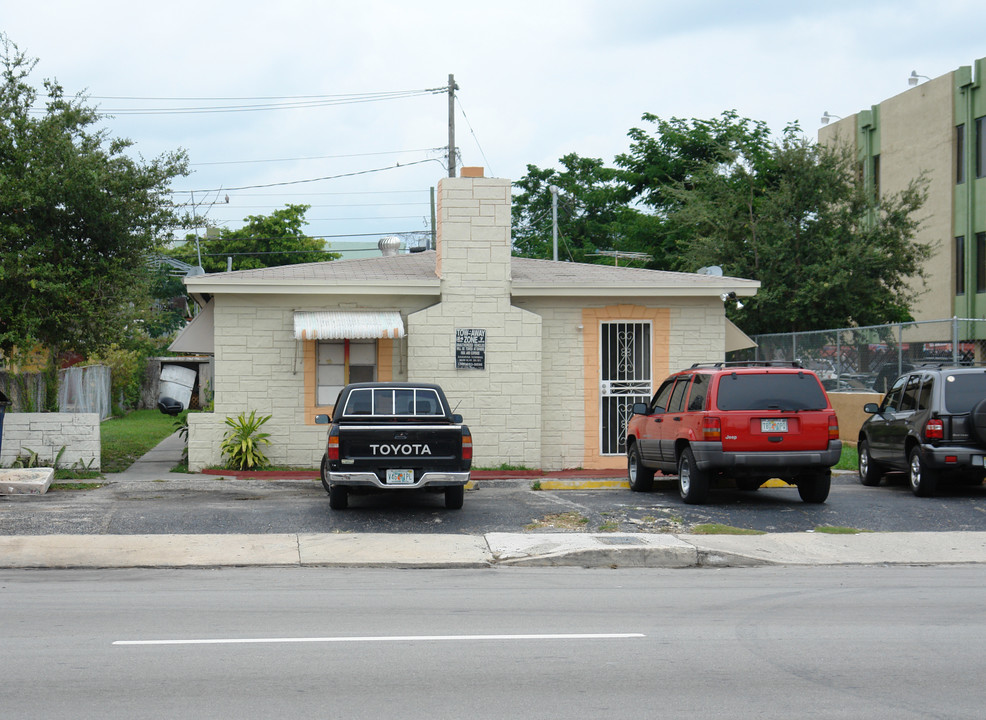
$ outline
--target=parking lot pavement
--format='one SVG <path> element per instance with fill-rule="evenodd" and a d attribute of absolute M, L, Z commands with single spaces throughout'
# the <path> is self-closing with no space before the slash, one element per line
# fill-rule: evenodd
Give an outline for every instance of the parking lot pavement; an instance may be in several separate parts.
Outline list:
<path fill-rule="evenodd" d="M 631 493 L 622 477 L 483 477 L 469 490 L 462 510 L 446 511 L 439 495 L 387 494 L 354 497 L 348 511 L 330 511 L 326 493 L 313 475 L 257 479 L 193 473 L 170 473 L 181 447 L 171 438 L 124 473 L 107 475 L 102 488 L 79 490 L 53 489 L 44 495 L 0 497 L 0 567 L 193 567 L 227 565 L 290 565 L 440 567 L 479 567 L 523 565 L 682 567 L 781 564 L 986 562 L 986 487 L 956 487 L 935 498 L 917 498 L 892 478 L 879 487 L 863 487 L 854 472 L 835 475 L 829 501 L 819 505 L 802 504 L 794 487 L 769 487 L 753 493 L 724 488 L 713 492 L 707 505 L 686 505 L 678 497 L 673 479 L 657 483 L 655 492 Z M 761 535 L 701 534 L 718 525 L 753 530 Z"/>

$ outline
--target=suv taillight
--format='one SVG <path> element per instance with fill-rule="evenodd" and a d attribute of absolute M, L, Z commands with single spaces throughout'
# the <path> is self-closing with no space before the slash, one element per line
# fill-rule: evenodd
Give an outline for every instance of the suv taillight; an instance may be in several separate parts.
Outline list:
<path fill-rule="evenodd" d="M 328 438 L 327 447 L 327 456 L 330 461 L 338 461 L 340 456 L 339 453 L 339 444 L 338 429 L 336 428 L 331 431 Z"/>
<path fill-rule="evenodd" d="M 839 428 L 837 416 L 834 414 L 829 415 L 828 432 L 828 437 L 830 441 L 839 439 Z"/>
<path fill-rule="evenodd" d="M 940 440 L 944 439 L 944 424 L 942 420 L 938 418 L 934 418 L 927 421 L 924 429 L 924 433 L 926 440 Z"/>
<path fill-rule="evenodd" d="M 473 451 L 471 434 L 463 427 L 462 446 L 462 459 L 471 461 Z"/>
<path fill-rule="evenodd" d="M 702 423 L 702 432 L 703 440 L 709 442 L 717 442 L 721 441 L 721 423 L 719 417 L 704 417 Z"/>

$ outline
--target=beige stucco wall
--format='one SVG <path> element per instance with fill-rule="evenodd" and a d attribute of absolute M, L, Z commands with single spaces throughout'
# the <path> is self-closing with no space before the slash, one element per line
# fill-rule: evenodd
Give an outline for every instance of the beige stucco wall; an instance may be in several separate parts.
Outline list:
<path fill-rule="evenodd" d="M 954 106 L 952 96 L 953 74 L 949 73 L 919 85 L 880 104 L 880 139 L 881 193 L 898 193 L 923 170 L 930 181 L 926 204 L 918 216 L 923 224 L 916 237 L 919 242 L 932 244 L 934 255 L 925 265 L 928 275 L 926 288 L 918 278 L 911 281 L 911 289 L 921 293 L 920 300 L 912 305 L 912 312 L 916 320 L 929 320 L 949 318 L 954 314 L 952 283 L 954 272 L 952 215 L 954 179 Z M 942 325 L 941 340 L 951 339 L 949 329 Z"/>
<path fill-rule="evenodd" d="M 697 362 L 713 362 L 724 360 L 725 335 L 722 303 L 717 299 L 666 298 L 641 300 L 624 298 L 574 299 L 539 298 L 515 300 L 515 304 L 541 318 L 542 387 L 541 392 L 542 422 L 540 430 L 541 444 L 541 468 L 549 471 L 576 467 L 623 469 L 625 457 L 600 455 L 600 434 L 599 341 L 600 323 L 610 321 L 650 321 L 653 333 L 652 376 L 654 389 L 668 374 Z"/>
<path fill-rule="evenodd" d="M 880 403 L 882 395 L 875 393 L 828 393 L 828 394 L 839 421 L 840 437 L 843 441 L 852 444 L 856 443 L 861 425 L 870 416 L 863 411 L 863 406 L 869 402 Z"/>
<path fill-rule="evenodd" d="M 899 193 L 924 170 L 930 182 L 927 201 L 918 216 L 923 224 L 915 239 L 933 246 L 934 254 L 925 265 L 927 285 L 917 278 L 911 280 L 910 287 L 920 294 L 919 300 L 912 304 L 911 311 L 917 321 L 949 318 L 954 315 L 953 198 L 955 169 L 954 162 L 954 135 L 953 72 L 918 85 L 879 104 L 878 113 L 881 194 Z M 847 143 L 856 148 L 858 115 L 854 114 L 820 129 L 818 134 L 819 142 L 832 145 Z M 922 328 L 921 335 L 923 340 L 950 339 L 949 329 L 942 325 L 940 334 L 933 328 Z"/>

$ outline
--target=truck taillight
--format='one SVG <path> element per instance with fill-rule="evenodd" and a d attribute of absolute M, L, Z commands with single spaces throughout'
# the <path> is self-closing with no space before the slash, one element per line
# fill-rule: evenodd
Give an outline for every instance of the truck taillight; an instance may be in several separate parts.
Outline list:
<path fill-rule="evenodd" d="M 327 445 L 327 456 L 330 461 L 338 461 L 340 456 L 339 453 L 339 438 L 336 429 L 329 434 Z"/>
<path fill-rule="evenodd" d="M 830 441 L 839 439 L 839 428 L 837 416 L 834 414 L 829 415 L 828 430 L 828 437 Z"/>
<path fill-rule="evenodd" d="M 944 439 L 944 422 L 939 418 L 934 418 L 927 421 L 924 430 L 924 435 L 927 440 L 940 440 Z"/>
<path fill-rule="evenodd" d="M 716 442 L 721 441 L 721 423 L 719 417 L 705 417 L 702 422 L 702 435 L 704 441 L 712 441 Z"/>
<path fill-rule="evenodd" d="M 471 461 L 473 451 L 471 434 L 465 431 L 464 430 L 462 440 L 462 459 Z"/>

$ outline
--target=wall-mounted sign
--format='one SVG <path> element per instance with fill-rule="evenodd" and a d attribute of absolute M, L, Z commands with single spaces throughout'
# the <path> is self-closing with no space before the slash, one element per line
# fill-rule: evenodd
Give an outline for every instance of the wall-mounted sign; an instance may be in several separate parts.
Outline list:
<path fill-rule="evenodd" d="M 485 369 L 486 329 L 462 329 L 456 328 L 455 369 Z"/>

